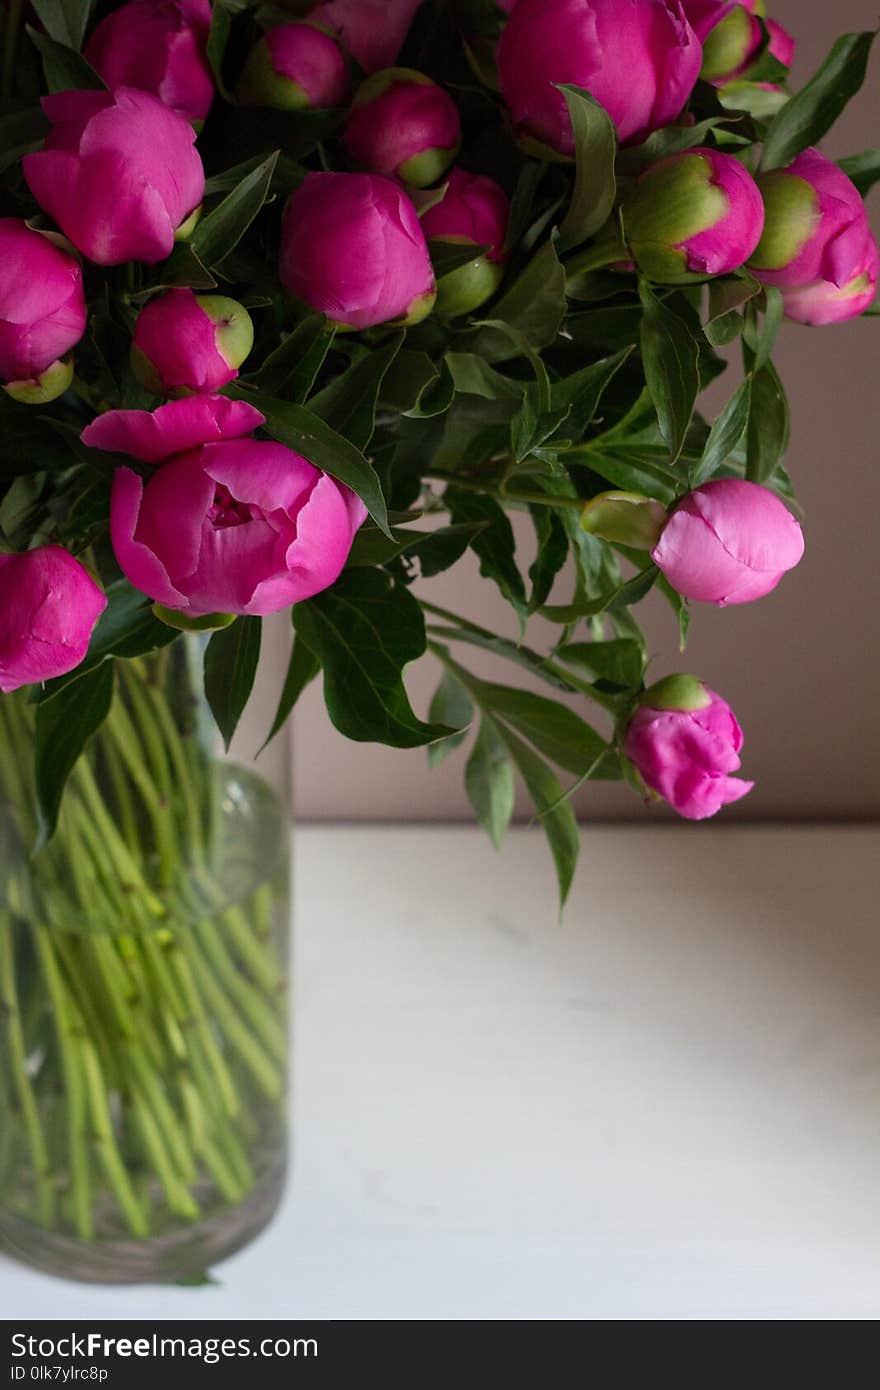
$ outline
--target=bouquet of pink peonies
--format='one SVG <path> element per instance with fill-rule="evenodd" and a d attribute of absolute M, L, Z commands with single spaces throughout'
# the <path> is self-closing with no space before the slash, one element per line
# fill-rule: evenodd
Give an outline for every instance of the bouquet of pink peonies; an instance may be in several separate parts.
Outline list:
<path fill-rule="evenodd" d="M 821 326 L 873 311 L 880 260 L 861 197 L 880 174 L 876 150 L 834 162 L 816 148 L 864 78 L 873 34 L 845 34 L 801 91 L 787 85 L 794 41 L 757 0 L 285 0 L 154 0 L 74 5 L 6 0 L 0 208 L 0 722 L 6 899 L 0 919 L 0 1009 L 7 1021 L 7 1104 L 20 1119 L 21 1145 L 0 1159 L 0 1205 L 59 1240 L 164 1239 L 162 1272 L 187 1273 L 236 1242 L 224 1234 L 195 1246 L 176 1235 L 261 1201 L 258 1151 L 283 1095 L 283 963 L 270 924 L 281 916 L 282 819 L 261 779 L 217 757 L 216 730 L 228 749 L 257 680 L 263 618 L 289 612 L 294 636 L 288 674 L 266 742 L 279 735 L 305 686 L 320 676 L 331 721 L 343 735 L 447 758 L 473 734 L 463 771 L 476 816 L 498 845 L 512 814 L 515 773 L 527 786 L 566 898 L 579 849 L 570 793 L 588 779 L 617 778 L 699 820 L 751 790 L 738 773 L 743 732 L 724 698 L 687 673 L 651 682 L 636 606 L 655 587 L 666 597 L 683 649 L 693 604 L 759 600 L 801 559 L 803 538 L 787 470 L 788 403 L 771 355 L 784 320 Z M 515 614 L 516 641 L 431 602 L 427 583 L 470 551 Z M 402 675 L 424 655 L 440 664 L 440 682 L 426 719 L 413 711 Z M 729 367 L 737 343 L 742 361 L 725 407 L 713 421 L 699 412 L 699 394 Z M 468 648 L 510 662 L 512 683 L 484 680 L 467 661 Z M 31 959 L 53 1016 L 21 994 Z M 510 518 L 516 512 L 534 535 L 525 573 Z M 531 617 L 553 624 L 555 640 L 534 645 Z M 71 925 L 70 902 L 101 929 Z M 38 1073 L 27 1061 L 46 1027 Z"/>

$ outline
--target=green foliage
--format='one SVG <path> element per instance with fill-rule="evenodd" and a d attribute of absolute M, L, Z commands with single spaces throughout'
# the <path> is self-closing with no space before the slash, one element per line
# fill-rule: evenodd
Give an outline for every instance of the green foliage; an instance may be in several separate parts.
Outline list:
<path fill-rule="evenodd" d="M 240 617 L 233 624 L 214 633 L 205 651 L 204 666 L 205 693 L 218 727 L 228 750 L 251 693 L 257 673 L 261 644 L 262 620 L 256 617 Z"/>
<path fill-rule="evenodd" d="M 830 129 L 852 97 L 860 90 L 866 74 L 869 55 L 877 31 L 844 34 L 834 44 L 829 55 L 805 87 L 791 98 L 773 119 L 764 141 L 761 162 L 762 169 L 767 170 L 787 165 L 804 149 L 819 142 Z"/>
<path fill-rule="evenodd" d="M 38 818 L 37 850 L 42 848 L 54 833 L 66 783 L 89 740 L 95 734 L 109 714 L 113 698 L 114 680 L 112 662 L 97 666 L 62 688 L 53 697 L 40 703 L 37 713 L 34 740 L 34 771 Z"/>

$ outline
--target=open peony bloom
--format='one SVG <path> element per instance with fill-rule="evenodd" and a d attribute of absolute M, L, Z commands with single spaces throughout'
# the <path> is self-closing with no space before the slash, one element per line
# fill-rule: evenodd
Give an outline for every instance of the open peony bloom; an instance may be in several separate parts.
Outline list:
<path fill-rule="evenodd" d="M 737 159 L 713 149 L 699 148 L 665 158 L 645 171 L 623 203 L 623 223 L 633 261 L 658 283 L 676 283 L 691 277 L 725 274 L 742 266 L 758 244 L 765 219 L 762 198 L 754 179 Z"/>
<path fill-rule="evenodd" d="M 337 34 L 343 46 L 365 72 L 370 73 L 392 66 L 396 61 L 422 0 L 327 0 L 309 11 L 309 20 Z"/>
<path fill-rule="evenodd" d="M 283 219 L 279 271 L 281 282 L 289 292 L 340 327 L 360 330 L 390 321 L 415 323 L 429 314 L 435 299 L 435 279 L 425 238 L 413 203 L 392 180 L 373 174 L 323 172 L 310 174 L 288 200 Z"/>
<path fill-rule="evenodd" d="M 253 344 L 253 323 L 247 311 L 236 301 L 221 295 L 196 295 L 191 289 L 179 288 L 154 297 L 141 311 L 135 324 L 132 347 L 132 367 L 139 380 L 157 394 L 217 391 L 238 375 L 238 368 L 248 355 Z"/>
<path fill-rule="evenodd" d="M 0 379 L 11 396 L 27 401 L 48 402 L 69 386 L 73 368 L 60 359 L 81 339 L 87 323 L 81 270 L 77 261 L 45 236 L 17 218 L 0 218 Z"/>
<path fill-rule="evenodd" d="M 105 17 L 96 27 L 83 54 L 110 88 L 130 86 L 150 92 L 189 121 L 204 121 L 214 97 L 214 83 L 206 51 L 211 22 L 211 0 L 131 0 Z"/>
<path fill-rule="evenodd" d="M 457 153 L 461 142 L 461 126 L 457 107 L 447 92 L 423 74 L 407 68 L 390 68 L 368 78 L 357 91 L 345 130 L 345 146 L 353 162 L 369 171 L 401 179 L 417 187 L 426 187 L 440 179 Z"/>
<path fill-rule="evenodd" d="M 651 555 L 673 588 L 686 598 L 725 606 L 752 601 L 774 590 L 785 573 L 799 563 L 804 551 L 803 533 L 797 520 L 774 493 L 763 486 L 739 479 L 722 479 L 709 482 L 689 493 L 673 510 Z"/>
<path fill-rule="evenodd" d="M 574 156 L 574 137 L 564 96 L 556 84 L 571 84 L 587 89 L 609 113 L 623 145 L 636 144 L 680 114 L 698 78 L 702 57 L 701 47 L 678 0 L 560 0 L 518 0 L 498 44 L 497 62 L 501 90 L 519 134 L 566 157 Z"/>
<path fill-rule="evenodd" d="M 83 431 L 82 440 L 91 447 L 124 453 L 158 468 L 146 479 L 124 466 L 115 473 L 111 503 L 111 536 L 118 563 L 133 585 L 159 603 L 197 618 L 214 613 L 265 616 L 310 597 L 332 584 L 339 576 L 366 510 L 355 494 L 286 446 L 248 437 L 265 419 L 255 407 L 220 396 L 203 395 L 172 402 L 153 411 L 117 410 L 104 413 Z"/>
<path fill-rule="evenodd" d="M 742 730 L 728 702 L 692 676 L 672 676 L 655 684 L 644 693 L 626 731 L 622 749 L 649 788 L 668 802 L 684 819 L 699 820 L 713 816 L 725 805 L 741 799 L 755 784 L 730 775 L 741 767 Z"/>
<path fill-rule="evenodd" d="M 107 605 L 106 597 L 77 559 L 61 546 L 52 545 L 15 554 L 0 554 L 0 691 L 7 693 L 29 684 L 40 683 L 75 669 L 85 657 L 94 626 Z"/>
<path fill-rule="evenodd" d="M 872 303 L 876 293 L 880 258 L 861 195 L 845 173 L 816 149 L 806 149 L 786 169 L 770 171 L 757 179 L 766 210 L 763 235 L 748 265 L 760 282 L 781 288 L 787 316 L 799 322 L 816 325 L 841 321 L 859 315 Z"/>
<path fill-rule="evenodd" d="M 41 150 L 23 157 L 24 176 L 35 198 L 82 254 L 99 265 L 115 265 L 131 260 L 153 263 L 166 259 L 174 246 L 175 234 L 201 204 L 205 180 L 192 126 L 149 93 L 121 86 L 113 91 L 63 91 L 42 99 L 43 108 L 53 126 Z"/>
<path fill-rule="evenodd" d="M 347 102 L 351 85 L 349 66 L 336 39 L 324 30 L 310 23 L 289 23 L 275 26 L 267 30 L 251 51 L 237 87 L 237 95 L 243 102 L 282 110 L 341 107 Z"/>

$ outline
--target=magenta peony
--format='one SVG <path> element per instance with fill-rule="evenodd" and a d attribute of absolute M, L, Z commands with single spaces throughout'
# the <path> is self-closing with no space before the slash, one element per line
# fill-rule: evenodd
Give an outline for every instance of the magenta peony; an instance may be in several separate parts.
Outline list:
<path fill-rule="evenodd" d="M 121 86 L 114 91 L 63 91 L 43 99 L 42 105 L 53 126 L 41 150 L 22 159 L 25 177 L 35 198 L 85 257 L 101 265 L 116 265 L 132 259 L 154 264 L 168 256 L 174 246 L 175 233 L 200 205 L 204 190 L 204 174 L 191 125 L 149 93 Z"/>
<path fill-rule="evenodd" d="M 742 730 L 731 708 L 721 697 L 692 676 L 672 676 L 655 684 L 644 693 L 625 733 L 623 750 L 650 789 L 664 799 L 685 819 L 700 820 L 716 814 L 723 806 L 744 797 L 755 784 L 730 775 L 741 767 Z"/>
<path fill-rule="evenodd" d="M 504 246 L 507 234 L 510 214 L 509 200 L 501 186 L 488 176 L 472 174 L 456 167 L 449 173 L 446 190 L 441 200 L 430 208 L 422 217 L 422 228 L 428 240 L 442 240 L 487 247 L 486 259 L 498 263 L 505 260 Z"/>
<path fill-rule="evenodd" d="M 211 6 L 208 0 L 133 0 L 108 14 L 96 27 L 83 54 L 110 88 L 129 86 L 150 92 L 189 121 L 203 121 L 207 115 L 214 95 L 214 82 L 206 54 L 206 46 L 211 23 Z"/>
<path fill-rule="evenodd" d="M 344 47 L 366 73 L 371 73 L 392 66 L 396 61 L 422 0 L 327 0 L 316 5 L 309 13 L 309 19 L 338 35 Z"/>
<path fill-rule="evenodd" d="M 794 56 L 795 40 L 780 24 L 767 18 L 763 0 L 742 0 L 738 3 L 729 3 L 724 0 L 682 0 L 687 17 L 703 46 L 703 62 L 700 75 L 717 86 L 721 86 L 742 74 L 758 57 L 763 40 L 761 18 L 765 23 L 770 35 L 769 53 L 786 66 L 790 66 Z"/>
<path fill-rule="evenodd" d="M 266 616 L 316 594 L 337 580 L 367 509 L 350 490 L 285 446 L 248 437 L 265 419 L 252 405 L 205 394 L 171 402 L 154 411 L 116 410 L 103 414 L 82 432 L 83 442 L 92 447 L 123 453 L 159 467 L 146 479 L 124 466 L 115 473 L 111 504 L 111 536 L 118 563 L 133 585 L 159 603 L 197 618 L 214 613 Z"/>
<path fill-rule="evenodd" d="M 251 51 L 237 88 L 239 99 L 247 103 L 280 109 L 330 108 L 342 106 L 348 101 L 351 84 L 349 66 L 335 38 L 324 30 L 307 23 L 289 23 L 268 29 Z"/>
<path fill-rule="evenodd" d="M 0 691 L 8 693 L 25 685 L 42 682 L 74 670 L 85 657 L 94 626 L 107 604 L 106 597 L 77 559 L 61 546 L 51 545 L 15 554 L 0 554 Z"/>
<path fill-rule="evenodd" d="M 191 289 L 180 288 L 170 290 L 150 300 L 138 316 L 133 334 L 132 366 L 139 379 L 158 394 L 217 391 L 238 375 L 238 368 L 248 355 L 253 344 L 253 325 L 248 313 L 237 301 L 218 295 L 196 295 Z"/>
<path fill-rule="evenodd" d="M 363 83 L 356 94 L 345 130 L 345 146 L 353 162 L 369 171 L 401 179 L 420 188 L 438 181 L 457 154 L 461 140 L 461 127 L 457 106 L 446 91 L 421 73 L 406 68 L 391 68 L 376 74 Z"/>
<path fill-rule="evenodd" d="M 46 402 L 67 388 L 72 374 L 71 364 L 60 361 L 86 331 L 86 313 L 81 270 L 77 261 L 44 235 L 17 218 L 0 218 L 0 378 L 9 393 L 19 399 Z"/>
<path fill-rule="evenodd" d="M 279 272 L 282 283 L 288 291 L 339 326 L 359 330 L 390 321 L 413 323 L 429 314 L 435 298 L 435 279 L 424 235 L 413 204 L 394 181 L 369 173 L 311 173 L 289 199 L 284 213 Z"/>

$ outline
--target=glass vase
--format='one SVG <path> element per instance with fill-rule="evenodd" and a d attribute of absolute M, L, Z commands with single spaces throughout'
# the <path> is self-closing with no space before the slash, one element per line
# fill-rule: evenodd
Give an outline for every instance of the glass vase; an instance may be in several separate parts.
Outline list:
<path fill-rule="evenodd" d="M 202 688 L 202 640 L 189 636 L 148 657 L 116 663 L 116 691 L 110 713 L 70 775 L 55 835 L 40 850 L 34 791 L 35 705 L 23 691 L 0 699 L 0 1248 L 57 1276 L 105 1283 L 197 1281 L 213 1263 L 246 1244 L 269 1221 L 281 1197 L 287 1149 L 286 1122 L 289 878 L 288 758 L 282 735 L 267 756 L 273 777 L 221 752 Z"/>

